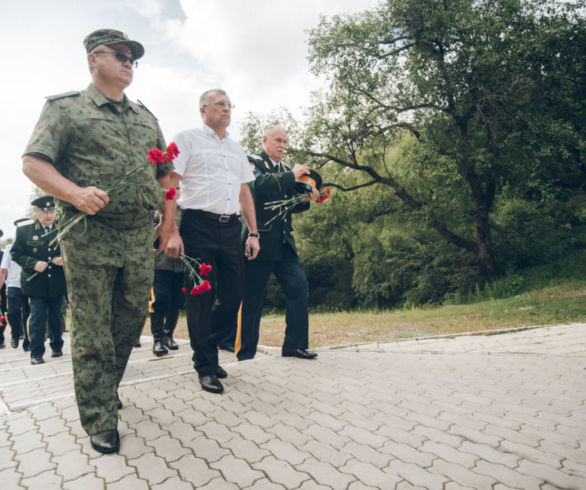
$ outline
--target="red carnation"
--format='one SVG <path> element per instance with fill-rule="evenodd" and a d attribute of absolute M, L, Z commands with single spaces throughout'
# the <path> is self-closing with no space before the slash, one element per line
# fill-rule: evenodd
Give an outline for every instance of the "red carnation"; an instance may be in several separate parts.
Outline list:
<path fill-rule="evenodd" d="M 171 188 L 167 191 L 166 192 L 164 198 L 165 200 L 170 201 L 174 200 L 176 194 L 176 190 L 175 188 Z"/>
<path fill-rule="evenodd" d="M 166 161 L 170 162 L 174 160 L 179 154 L 179 150 L 177 146 L 174 142 L 171 142 L 166 149 L 167 156 Z"/>
<path fill-rule="evenodd" d="M 184 295 L 186 292 L 186 288 L 184 287 L 182 287 L 181 291 Z"/>
<path fill-rule="evenodd" d="M 150 149 L 147 155 L 147 159 L 153 163 L 153 165 L 156 165 L 165 161 L 165 158 L 163 153 L 160 149 L 156 148 Z"/>
<path fill-rule="evenodd" d="M 212 266 L 204 263 L 202 263 L 199 267 L 199 271 L 202 276 L 207 276 L 212 269 Z"/>
<path fill-rule="evenodd" d="M 212 289 L 210 284 L 208 280 L 204 280 L 200 287 L 202 291 L 201 292 L 203 293 L 211 290 Z"/>
<path fill-rule="evenodd" d="M 321 191 L 319 196 L 317 200 L 314 202 L 318 203 L 322 203 L 329 197 L 330 193 L 331 192 L 329 187 L 326 187 L 325 190 Z"/>

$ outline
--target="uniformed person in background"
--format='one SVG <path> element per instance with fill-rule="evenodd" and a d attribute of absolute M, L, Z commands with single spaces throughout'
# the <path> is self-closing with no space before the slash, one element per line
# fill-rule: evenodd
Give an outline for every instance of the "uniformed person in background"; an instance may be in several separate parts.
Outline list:
<path fill-rule="evenodd" d="M 0 287 L 0 348 L 5 348 L 5 341 L 4 332 L 6 327 L 7 321 L 6 316 L 7 306 L 6 288 L 2 281 L 2 285 Z M 0 251 L 0 261 L 2 260 L 4 252 L 1 248 Z M 3 232 L 0 228 L 0 237 L 3 237 Z"/>
<path fill-rule="evenodd" d="M 250 185 L 255 204 L 257 225 L 260 237 L 260 252 L 254 260 L 244 262 L 244 282 L 242 306 L 235 347 L 237 358 L 241 360 L 251 359 L 255 356 L 259 335 L 260 322 L 267 283 L 272 272 L 283 288 L 287 304 L 285 337 L 282 348 L 282 356 L 309 359 L 317 358 L 317 353 L 308 350 L 308 282 L 300 263 L 292 231 L 292 212 L 301 212 L 309 209 L 310 201 L 318 198 L 319 192 L 314 187 L 307 201 L 299 204 L 282 218 L 271 220 L 278 210 L 266 210 L 264 203 L 293 197 L 296 180 L 304 175 L 309 175 L 310 171 L 305 165 L 297 164 L 291 169 L 281 161 L 288 139 L 284 129 L 274 126 L 265 129 L 263 137 L 263 151 L 258 155 L 248 156 L 256 179 Z M 243 242 L 249 231 L 243 223 L 242 238 Z"/>
<path fill-rule="evenodd" d="M 176 327 L 180 311 L 184 307 L 185 295 L 182 290 L 184 283 L 184 273 L 182 260 L 169 257 L 165 252 L 160 252 L 155 255 L 155 269 L 151 300 L 149 307 L 151 326 L 151 331 L 153 338 L 153 353 L 158 357 L 168 354 L 168 349 L 177 351 L 178 345 L 173 338 L 173 333 Z"/>
<path fill-rule="evenodd" d="M 84 219 L 62 235 L 61 242 L 72 317 L 72 356 L 75 392 L 82 426 L 90 436 L 91 446 L 102 454 L 119 451 L 118 410 L 121 406 L 117 391 L 132 349 L 145 323 L 154 270 L 152 246 L 155 232 L 152 225 L 152 212 L 163 207 L 163 221 L 158 230 L 161 247 L 165 247 L 170 240 L 180 242 L 174 210 L 164 198 L 164 188 L 169 188 L 168 173 L 173 167 L 168 161 L 155 166 L 147 160 L 147 152 L 154 148 L 165 149 L 165 142 L 156 119 L 145 107 L 128 100 L 123 90 L 131 83 L 136 62 L 144 53 L 143 46 L 116 29 L 100 29 L 90 34 L 83 40 L 92 83 L 85 90 L 49 97 L 25 150 L 23 160 L 23 172 L 38 186 L 57 198 L 63 225 L 80 212 L 86 213 Z M 109 192 L 110 188 L 122 180 L 124 185 Z M 129 171 L 137 169 L 129 178 Z"/>
<path fill-rule="evenodd" d="M 44 363 L 45 341 L 47 329 L 49 334 L 52 357 L 62 357 L 63 342 L 62 338 L 63 322 L 62 311 L 66 290 L 66 285 L 59 243 L 51 243 L 57 235 L 57 229 L 54 225 L 56 216 L 55 202 L 53 196 L 43 196 L 32 201 L 35 211 L 36 218 L 33 223 L 17 228 L 15 241 L 10 250 L 12 260 L 21 266 L 21 293 L 29 299 L 30 310 L 29 327 L 31 364 L 35 365 Z"/>
<path fill-rule="evenodd" d="M 30 313 L 28 298 L 22 294 L 21 283 L 21 274 L 22 268 L 16 262 L 12 260 L 10 252 L 12 245 L 8 245 L 5 250 L 0 265 L 0 285 L 6 286 L 7 306 L 7 311 L 6 316 L 11 329 L 11 347 L 16 349 L 19 345 L 20 339 L 23 339 L 23 348 L 25 352 L 30 351 L 30 342 L 28 334 L 28 320 Z M 29 223 L 33 221 L 29 218 L 22 218 L 14 221 L 14 227 L 24 222 Z"/>

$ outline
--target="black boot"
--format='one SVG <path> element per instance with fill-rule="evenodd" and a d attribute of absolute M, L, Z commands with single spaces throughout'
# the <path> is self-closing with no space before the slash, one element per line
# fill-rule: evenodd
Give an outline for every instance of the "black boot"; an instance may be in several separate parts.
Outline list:
<path fill-rule="evenodd" d="M 173 339 L 173 333 L 177 324 L 179 314 L 179 310 L 174 310 L 167 314 L 166 319 L 164 331 L 165 331 L 165 344 L 168 349 L 173 350 L 177 350 L 179 347 L 177 343 Z"/>
<path fill-rule="evenodd" d="M 155 311 L 155 312 L 150 314 L 151 324 L 151 330 L 153 337 L 153 353 L 158 357 L 162 356 L 168 353 L 168 352 L 165 346 L 164 338 L 163 316 L 161 313 Z"/>

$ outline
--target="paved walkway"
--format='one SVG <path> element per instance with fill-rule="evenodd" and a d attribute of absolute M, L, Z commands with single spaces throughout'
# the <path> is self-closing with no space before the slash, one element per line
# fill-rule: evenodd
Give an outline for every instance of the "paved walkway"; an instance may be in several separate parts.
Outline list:
<path fill-rule="evenodd" d="M 120 391 L 125 408 L 120 411 L 121 454 L 103 456 L 93 450 L 80 424 L 73 394 L 69 354 L 34 367 L 22 350 L 0 350 L 0 489 L 192 489 L 450 489 L 586 489 L 586 324 L 582 323 L 490 335 L 424 339 L 323 350 L 315 362 L 283 358 L 270 350 L 253 361 L 238 363 L 222 352 L 222 363 L 229 373 L 224 396 L 202 392 L 191 366 L 189 345 L 182 344 L 178 353 L 155 360 L 148 337 L 143 338 L 143 347 L 134 351 Z"/>

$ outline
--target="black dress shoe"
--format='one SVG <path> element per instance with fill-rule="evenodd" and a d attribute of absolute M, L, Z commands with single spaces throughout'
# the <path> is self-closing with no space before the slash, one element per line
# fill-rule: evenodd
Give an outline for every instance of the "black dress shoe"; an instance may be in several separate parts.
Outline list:
<path fill-rule="evenodd" d="M 11 347 L 17 349 L 19 345 L 19 338 L 17 337 L 12 337 L 11 342 Z"/>
<path fill-rule="evenodd" d="M 217 378 L 222 379 L 223 379 L 227 378 L 228 374 L 221 366 L 218 366 L 216 372 L 216 374 Z"/>
<path fill-rule="evenodd" d="M 91 446 L 97 451 L 106 454 L 118 452 L 120 445 L 119 432 L 115 429 L 111 430 L 105 431 L 90 436 Z"/>
<path fill-rule="evenodd" d="M 0 340 L 0 349 L 6 348 L 5 347 L 5 343 L 3 339 L 1 342 Z"/>
<path fill-rule="evenodd" d="M 152 352 L 158 357 L 168 354 L 168 352 L 162 339 L 159 339 L 154 341 Z"/>
<path fill-rule="evenodd" d="M 171 336 L 166 336 L 164 339 L 164 344 L 168 349 L 173 350 L 178 350 L 179 348 L 178 344 L 177 344 Z"/>
<path fill-rule="evenodd" d="M 44 362 L 43 358 L 41 357 L 32 357 L 31 360 L 31 364 L 34 365 L 43 364 Z"/>
<path fill-rule="evenodd" d="M 232 345 L 221 345 L 220 344 L 219 349 L 227 351 L 233 353 L 235 352 L 235 347 Z"/>
<path fill-rule="evenodd" d="M 24 342 L 23 343 L 23 349 L 25 352 L 29 352 L 30 350 L 30 342 L 27 343 L 26 341 Z"/>
<path fill-rule="evenodd" d="M 217 375 L 213 374 L 214 375 L 208 375 L 200 376 L 199 379 L 202 389 L 209 392 L 214 393 L 223 393 L 223 386 L 218 379 Z"/>
<path fill-rule="evenodd" d="M 52 351 L 51 357 L 61 357 L 63 354 L 64 353 L 60 350 L 56 351 Z"/>
<path fill-rule="evenodd" d="M 315 359 L 319 355 L 315 352 L 304 349 L 282 349 L 282 357 L 295 357 L 303 359 Z"/>
<path fill-rule="evenodd" d="M 118 409 L 122 409 L 123 408 L 123 404 L 119 396 L 118 392 L 116 392 L 117 406 Z"/>

